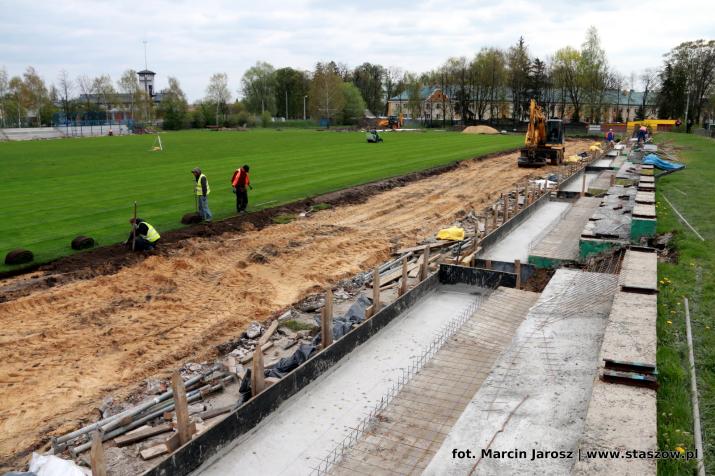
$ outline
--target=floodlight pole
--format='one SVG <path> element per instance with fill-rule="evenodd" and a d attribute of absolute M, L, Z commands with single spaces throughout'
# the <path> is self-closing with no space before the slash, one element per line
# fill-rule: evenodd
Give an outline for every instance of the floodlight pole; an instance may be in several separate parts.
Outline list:
<path fill-rule="evenodd" d="M 306 118 L 306 100 L 308 96 L 306 94 L 304 97 L 303 106 L 304 104 L 303 111 L 303 119 L 305 122 Z"/>

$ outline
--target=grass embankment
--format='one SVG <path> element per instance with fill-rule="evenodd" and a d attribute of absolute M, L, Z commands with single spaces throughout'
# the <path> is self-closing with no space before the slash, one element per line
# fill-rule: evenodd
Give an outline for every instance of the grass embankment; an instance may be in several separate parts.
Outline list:
<path fill-rule="evenodd" d="M 683 297 L 689 297 L 693 338 L 707 474 L 715 474 L 715 446 L 712 439 L 715 434 L 715 278 L 715 250 L 712 245 L 715 235 L 715 140 L 681 134 L 661 134 L 657 136 L 658 142 L 670 142 L 675 146 L 678 157 L 688 165 L 686 169 L 657 180 L 658 233 L 675 232 L 673 244 L 677 252 L 677 262 L 659 263 L 658 272 L 660 292 L 658 299 L 658 351 L 657 360 L 661 385 L 658 394 L 658 442 L 661 450 L 673 450 L 680 446 L 689 450 L 694 449 L 692 430 L 693 420 L 690 392 L 690 380 Z M 695 461 L 661 460 L 658 467 L 660 475 L 692 475 L 695 468 Z M 701 240 L 678 218 L 664 198 L 668 200 L 705 239 Z"/>
<path fill-rule="evenodd" d="M 199 165 L 208 177 L 212 190 L 208 202 L 216 220 L 235 214 L 235 196 L 231 193 L 230 178 L 236 168 L 246 163 L 251 165 L 251 177 L 255 190 L 249 193 L 251 210 L 273 206 L 359 184 L 517 147 L 523 140 L 522 136 L 476 135 L 440 132 L 418 133 L 386 133 L 384 144 L 367 144 L 363 133 L 260 129 L 241 132 L 186 131 L 161 134 L 164 152 L 150 152 L 156 136 L 132 136 L 0 143 L 4 182 L 0 190 L 0 213 L 2 220 L 0 255 L 20 246 L 35 253 L 35 262 L 43 262 L 71 253 L 70 240 L 80 234 L 93 237 L 102 245 L 120 242 L 128 233 L 133 201 L 139 202 L 138 216 L 150 221 L 160 232 L 180 227 L 181 214 L 193 211 L 195 204 L 192 168 Z M 0 263 L 0 271 L 12 269 Z"/>

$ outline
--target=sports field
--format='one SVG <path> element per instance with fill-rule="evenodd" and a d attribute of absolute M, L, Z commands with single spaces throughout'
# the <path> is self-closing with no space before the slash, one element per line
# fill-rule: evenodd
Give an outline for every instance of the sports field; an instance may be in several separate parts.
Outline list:
<path fill-rule="evenodd" d="M 0 213 L 3 217 L 0 238 L 0 254 L 21 246 L 35 253 L 35 262 L 44 262 L 71 253 L 70 242 L 77 235 L 92 236 L 103 246 L 126 239 L 134 201 L 138 202 L 139 216 L 151 222 L 160 232 L 179 227 L 181 215 L 195 210 L 193 167 L 200 166 L 211 184 L 209 204 L 216 220 L 235 214 L 235 197 L 231 192 L 230 179 L 234 170 L 245 163 L 250 164 L 254 191 L 249 193 L 250 210 L 273 206 L 358 184 L 516 147 L 523 141 L 523 136 L 477 135 L 443 132 L 409 133 L 387 133 L 383 144 L 367 144 L 363 133 L 268 129 L 238 132 L 186 131 L 161 134 L 164 152 L 151 152 L 155 135 L 0 143 L 0 155 L 6 184 L 0 190 Z M 12 268 L 0 263 L 0 272 Z"/>

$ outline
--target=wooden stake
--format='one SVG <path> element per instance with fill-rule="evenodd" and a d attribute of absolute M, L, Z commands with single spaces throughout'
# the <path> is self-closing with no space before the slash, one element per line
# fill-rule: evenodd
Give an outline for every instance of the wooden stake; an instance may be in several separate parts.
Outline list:
<path fill-rule="evenodd" d="M 398 296 L 404 295 L 407 291 L 408 269 L 408 264 L 407 257 L 403 255 L 402 262 L 402 276 L 400 284 L 398 291 Z"/>
<path fill-rule="evenodd" d="M 94 431 L 92 434 L 92 443 L 90 453 L 90 459 L 92 474 L 94 476 L 105 476 L 107 475 L 105 459 L 102 442 L 102 434 L 98 431 Z"/>
<path fill-rule="evenodd" d="M 502 200 L 502 224 L 506 222 L 508 219 L 509 210 L 508 199 L 508 194 L 505 196 L 502 192 L 501 196 Z"/>
<path fill-rule="evenodd" d="M 325 305 L 321 317 L 321 338 L 322 348 L 324 349 L 333 343 L 333 299 L 332 290 L 328 288 L 325 298 Z"/>
<path fill-rule="evenodd" d="M 475 265 L 478 247 L 480 241 L 479 236 L 480 235 L 478 235 L 474 237 L 474 243 L 472 252 L 472 256 L 469 265 L 470 267 L 474 267 Z"/>
<path fill-rule="evenodd" d="M 175 409 L 177 420 L 177 431 L 179 435 L 179 444 L 183 445 L 191 440 L 191 436 L 188 405 L 185 386 L 183 381 L 179 372 L 175 371 L 172 376 L 172 387 L 174 395 L 175 405 Z"/>
<path fill-rule="evenodd" d="M 514 260 L 514 265 L 516 277 L 516 289 L 521 289 L 521 264 L 519 259 Z"/>
<path fill-rule="evenodd" d="M 422 281 L 427 278 L 429 271 L 430 248 L 427 246 L 424 251 L 422 267 L 420 271 L 420 276 L 419 280 Z"/>
<path fill-rule="evenodd" d="M 519 198 L 520 192 L 519 187 L 517 184 L 515 191 L 515 200 L 514 211 L 513 215 L 519 214 L 518 213 L 520 209 L 519 204 Z"/>
<path fill-rule="evenodd" d="M 496 206 L 493 211 L 492 220 L 492 230 L 496 229 L 497 227 L 497 216 L 498 212 L 496 208 Z"/>
<path fill-rule="evenodd" d="M 584 169 L 582 179 L 582 188 L 580 196 L 583 197 L 585 196 L 586 184 L 586 174 Z"/>
<path fill-rule="evenodd" d="M 615 185 L 615 180 L 616 178 L 615 173 L 610 176 L 610 185 L 611 187 Z"/>
<path fill-rule="evenodd" d="M 372 286 L 373 284 L 373 312 L 375 313 L 379 310 L 380 304 L 380 280 L 379 267 L 375 267 L 373 274 L 373 281 Z"/>
<path fill-rule="evenodd" d="M 136 250 L 135 249 L 136 237 L 136 231 L 137 227 L 136 223 L 137 215 L 137 204 L 135 200 L 134 203 L 133 219 L 132 234 L 132 251 Z"/>
<path fill-rule="evenodd" d="M 257 346 L 253 354 L 251 378 L 251 387 L 253 396 L 257 395 L 265 389 L 265 381 L 263 357 L 263 353 L 261 347 Z"/>

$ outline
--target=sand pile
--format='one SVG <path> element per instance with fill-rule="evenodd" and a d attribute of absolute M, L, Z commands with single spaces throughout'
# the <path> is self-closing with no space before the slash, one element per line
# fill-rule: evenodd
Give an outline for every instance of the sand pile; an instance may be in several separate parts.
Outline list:
<path fill-rule="evenodd" d="M 472 134 L 498 134 L 499 131 L 491 127 L 483 125 L 476 126 L 472 126 L 466 127 L 463 131 L 463 133 Z"/>

